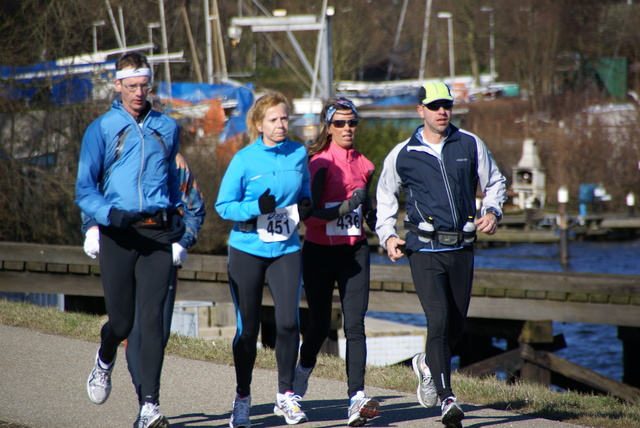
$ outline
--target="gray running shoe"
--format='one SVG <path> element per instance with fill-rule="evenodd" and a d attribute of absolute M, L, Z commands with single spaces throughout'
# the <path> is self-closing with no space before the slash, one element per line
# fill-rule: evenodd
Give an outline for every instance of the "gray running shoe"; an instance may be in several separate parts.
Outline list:
<path fill-rule="evenodd" d="M 365 396 L 364 391 L 359 391 L 350 399 L 350 406 L 348 410 L 348 426 L 364 426 L 367 420 L 373 418 L 379 414 L 379 402 L 374 398 Z"/>
<path fill-rule="evenodd" d="M 134 428 L 169 428 L 170 426 L 168 421 L 165 416 L 160 413 L 158 404 L 146 402 L 141 408 L 140 413 L 134 424 Z"/>
<path fill-rule="evenodd" d="M 417 389 L 417 396 L 419 403 L 423 406 L 428 408 L 436 406 L 438 399 L 435 383 L 434 382 L 430 370 L 426 364 L 426 353 L 418 353 L 413 357 L 412 362 L 413 370 L 418 378 L 419 383 Z"/>
<path fill-rule="evenodd" d="M 87 380 L 87 390 L 90 400 L 94 403 L 100 405 L 107 401 L 112 388 L 111 379 L 111 375 L 115 362 L 115 358 L 109 369 L 103 369 L 99 363 L 99 349 L 96 357 L 94 366 Z"/>
<path fill-rule="evenodd" d="M 277 393 L 274 409 L 275 414 L 284 418 L 286 423 L 290 425 L 306 422 L 308 420 L 305 413 L 302 411 L 298 402 L 302 398 L 290 391 L 283 394 Z"/>
<path fill-rule="evenodd" d="M 304 368 L 299 361 L 295 371 L 294 381 L 292 386 L 294 393 L 302 398 L 306 394 L 308 387 L 309 379 L 314 367 L 308 368 Z"/>
<path fill-rule="evenodd" d="M 464 417 L 464 413 L 461 408 L 457 403 L 456 397 L 450 396 L 443 401 L 441 405 L 442 415 L 442 423 L 448 428 L 457 428 L 462 426 L 461 421 Z"/>
<path fill-rule="evenodd" d="M 233 404 L 233 412 L 230 419 L 229 424 L 230 428 L 250 428 L 251 426 L 250 418 L 251 400 L 251 395 L 241 398 L 236 394 Z"/>

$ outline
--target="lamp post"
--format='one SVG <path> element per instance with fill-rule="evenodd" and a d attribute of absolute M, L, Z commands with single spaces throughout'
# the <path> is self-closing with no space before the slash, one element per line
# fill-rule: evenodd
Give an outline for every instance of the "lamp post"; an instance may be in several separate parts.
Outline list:
<path fill-rule="evenodd" d="M 448 23 L 448 35 L 449 53 L 450 77 L 451 81 L 450 84 L 453 88 L 454 83 L 455 69 L 454 50 L 453 39 L 452 18 L 452 14 L 449 12 L 438 12 L 437 17 L 441 19 L 447 19 Z"/>
<path fill-rule="evenodd" d="M 96 53 L 98 52 L 97 37 L 97 27 L 106 25 L 105 20 L 100 20 L 102 21 L 97 21 L 93 22 L 93 52 Z"/>
<path fill-rule="evenodd" d="M 153 29 L 155 29 L 160 28 L 161 24 L 158 22 L 153 22 L 148 24 L 148 35 L 149 45 L 153 45 Z M 149 56 L 152 56 L 153 54 L 154 47 L 152 46 L 149 50 Z"/>
<path fill-rule="evenodd" d="M 569 199 L 569 192 L 568 187 L 563 185 L 559 187 L 557 195 L 558 207 L 558 223 L 560 235 L 560 242 L 559 251 L 560 261 L 563 266 L 567 266 L 569 258 L 568 237 L 568 229 L 567 206 Z"/>
<path fill-rule="evenodd" d="M 635 198 L 635 194 L 631 190 L 626 196 L 627 213 L 629 217 L 630 217 L 634 216 Z"/>
<path fill-rule="evenodd" d="M 494 12 L 492 7 L 482 7 L 481 10 L 483 12 L 489 12 L 490 40 L 490 83 L 492 86 L 495 82 L 495 44 L 494 21 Z"/>
<path fill-rule="evenodd" d="M 333 97 L 334 92 L 333 87 L 333 60 L 332 37 L 332 18 L 335 13 L 335 7 L 331 6 L 327 6 L 325 20 L 326 24 L 325 33 L 325 39 L 323 47 L 324 52 L 323 71 L 321 74 L 326 97 L 329 98 Z"/>

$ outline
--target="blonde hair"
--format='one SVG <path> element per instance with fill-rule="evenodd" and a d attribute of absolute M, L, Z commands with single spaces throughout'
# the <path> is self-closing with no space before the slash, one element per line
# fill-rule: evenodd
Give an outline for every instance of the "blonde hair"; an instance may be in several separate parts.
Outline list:
<path fill-rule="evenodd" d="M 251 142 L 255 141 L 261 134 L 258 130 L 256 124 L 262 122 L 268 109 L 280 104 L 284 104 L 288 115 L 291 111 L 290 103 L 284 95 L 278 92 L 270 92 L 258 98 L 247 114 L 246 125 L 247 123 L 247 132 Z"/>

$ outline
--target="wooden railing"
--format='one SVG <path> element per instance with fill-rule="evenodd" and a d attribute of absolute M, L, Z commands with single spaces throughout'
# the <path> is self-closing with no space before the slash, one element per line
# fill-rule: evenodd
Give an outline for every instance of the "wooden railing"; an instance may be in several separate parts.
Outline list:
<path fill-rule="evenodd" d="M 481 375 L 501 370 L 511 373 L 520 372 L 522 377 L 548 384 L 552 381 L 552 373 L 561 375 L 592 389 L 603 391 L 629 401 L 638 401 L 640 389 L 610 379 L 555 356 L 551 352 L 565 346 L 563 338 L 553 337 L 551 321 L 607 324 L 619 326 L 619 335 L 624 344 L 625 359 L 635 363 L 625 365 L 625 381 L 633 385 L 640 385 L 640 377 L 635 369 L 640 352 L 640 276 L 622 275 L 476 269 L 467 329 L 470 335 L 486 344 L 493 337 L 502 337 L 520 344 L 516 347 L 496 356 L 494 351 L 476 347 L 460 354 L 462 370 L 472 374 Z M 85 255 L 81 247 L 0 242 L 0 292 L 56 293 L 74 296 L 102 296 L 99 263 Z M 214 302 L 230 302 L 226 257 L 190 254 L 184 266 L 179 272 L 178 299 Z M 405 264 L 374 264 L 371 268 L 370 310 L 383 312 L 422 313 L 422 308 L 414 288 L 409 267 Z M 264 305 L 273 305 L 269 292 L 265 292 Z M 340 302 L 335 298 L 336 310 Z M 307 306 L 303 298 L 301 307 Z"/>
<path fill-rule="evenodd" d="M 640 276 L 607 274 L 476 269 L 469 316 L 479 318 L 525 320 L 532 321 L 545 320 L 607 324 L 621 326 L 640 327 Z M 80 247 L 0 242 L 0 291 L 102 296 L 98 261 L 88 258 Z M 178 299 L 231 302 L 228 286 L 227 257 L 190 254 L 183 268 L 179 272 Z M 407 313 L 422 313 L 422 308 L 416 296 L 408 264 L 374 264 L 371 268 L 371 292 L 369 309 L 376 311 Z M 267 292 L 265 304 L 271 303 Z"/>

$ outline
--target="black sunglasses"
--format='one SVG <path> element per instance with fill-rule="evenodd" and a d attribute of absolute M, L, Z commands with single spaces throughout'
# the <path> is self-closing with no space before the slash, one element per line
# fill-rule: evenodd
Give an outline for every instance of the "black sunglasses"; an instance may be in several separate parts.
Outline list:
<path fill-rule="evenodd" d="M 423 104 L 423 106 L 432 111 L 438 111 L 441 107 L 445 109 L 446 110 L 451 110 L 453 106 L 453 102 L 448 101 L 446 102 L 434 102 L 427 104 Z"/>
<path fill-rule="evenodd" d="M 349 127 L 353 128 L 357 127 L 358 123 L 358 119 L 347 120 L 336 120 L 329 123 L 331 123 L 337 128 L 343 128 L 346 124 L 347 126 L 348 123 Z"/>

